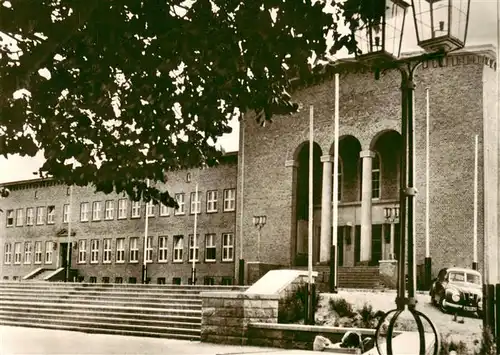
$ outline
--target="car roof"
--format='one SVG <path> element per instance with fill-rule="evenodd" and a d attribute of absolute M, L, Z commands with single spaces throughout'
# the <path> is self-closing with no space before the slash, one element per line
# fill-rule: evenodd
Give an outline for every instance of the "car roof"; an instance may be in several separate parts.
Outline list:
<path fill-rule="evenodd" d="M 480 275 L 480 273 L 476 270 L 467 268 L 453 267 L 449 267 L 451 268 L 447 268 L 447 272 L 453 271 L 462 272 L 472 273 Z"/>

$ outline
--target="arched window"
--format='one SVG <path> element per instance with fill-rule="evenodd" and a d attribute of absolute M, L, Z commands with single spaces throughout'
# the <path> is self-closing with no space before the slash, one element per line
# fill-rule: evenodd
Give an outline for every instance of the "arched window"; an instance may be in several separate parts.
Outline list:
<path fill-rule="evenodd" d="M 380 199 L 381 193 L 381 170 L 380 157 L 378 152 L 375 152 L 375 157 L 373 158 L 372 165 L 372 198 L 375 199 Z"/>
<path fill-rule="evenodd" d="M 343 162 L 341 158 L 342 157 L 339 157 L 338 164 L 338 170 L 337 174 L 338 182 L 338 187 L 337 200 L 340 201 L 342 200 L 343 184 L 342 185 L 343 179 L 342 180 L 343 172 Z M 334 176 L 333 169 L 332 167 L 332 198 L 334 198 L 333 193 L 334 195 L 333 186 L 333 181 Z"/>

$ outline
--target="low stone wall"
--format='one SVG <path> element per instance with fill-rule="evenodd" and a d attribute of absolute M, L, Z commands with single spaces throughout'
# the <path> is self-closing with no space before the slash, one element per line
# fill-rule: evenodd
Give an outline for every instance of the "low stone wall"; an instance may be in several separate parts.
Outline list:
<path fill-rule="evenodd" d="M 278 317 L 278 311 L 279 295 L 267 295 L 249 294 L 234 291 L 232 292 L 202 292 L 202 314 L 201 341 L 223 344 L 244 345 L 248 344 L 248 336 L 247 332 L 249 323 L 277 323 Z"/>
<path fill-rule="evenodd" d="M 256 282 L 269 271 L 283 268 L 283 266 L 277 264 L 273 264 L 258 262 L 247 262 L 246 267 L 247 268 L 246 283 L 247 285 L 251 285 Z"/>
<path fill-rule="evenodd" d="M 287 324 L 275 324 L 253 323 L 248 325 L 248 345 L 274 347 L 288 349 L 293 349 L 312 350 L 314 340 L 317 335 L 323 336 L 329 339 L 334 343 L 340 342 L 343 336 L 346 332 L 351 330 L 360 333 L 363 337 L 374 337 L 376 331 L 372 329 L 361 329 L 332 327 L 307 325 Z M 394 336 L 400 334 L 395 332 Z"/>

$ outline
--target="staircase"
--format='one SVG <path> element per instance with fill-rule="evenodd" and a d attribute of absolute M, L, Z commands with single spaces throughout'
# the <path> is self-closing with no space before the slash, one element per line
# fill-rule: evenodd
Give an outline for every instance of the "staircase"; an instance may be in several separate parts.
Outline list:
<path fill-rule="evenodd" d="M 338 272 L 338 288 L 350 288 L 373 289 L 377 289 L 382 287 L 380 280 L 379 271 L 379 267 L 375 266 L 357 266 L 353 267 L 339 267 Z"/>
<path fill-rule="evenodd" d="M 114 334 L 199 340 L 201 331 L 201 314 L 202 302 L 199 292 L 208 291 L 220 291 L 243 290 L 247 287 L 230 286 L 166 285 L 65 283 L 32 281 L 28 282 L 7 282 L 0 282 L 0 324 L 13 326 L 34 327 L 97 333 Z"/>

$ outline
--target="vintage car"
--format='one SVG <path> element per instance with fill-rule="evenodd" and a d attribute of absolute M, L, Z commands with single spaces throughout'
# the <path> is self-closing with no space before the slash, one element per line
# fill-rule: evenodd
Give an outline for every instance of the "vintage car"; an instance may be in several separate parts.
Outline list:
<path fill-rule="evenodd" d="M 456 311 L 474 312 L 481 316 L 482 312 L 482 283 L 481 274 L 476 270 L 464 268 L 452 267 L 439 270 L 438 277 L 434 280 L 429 292 L 432 303 L 439 307 L 445 313 Z"/>

